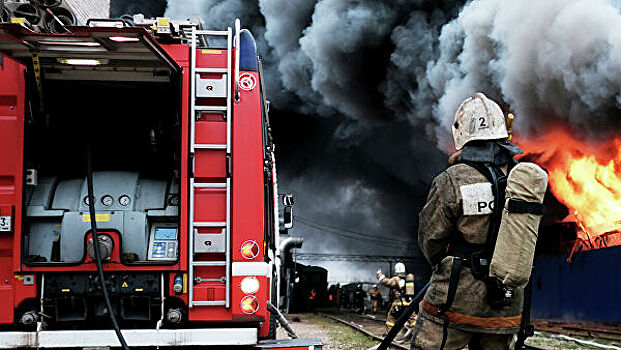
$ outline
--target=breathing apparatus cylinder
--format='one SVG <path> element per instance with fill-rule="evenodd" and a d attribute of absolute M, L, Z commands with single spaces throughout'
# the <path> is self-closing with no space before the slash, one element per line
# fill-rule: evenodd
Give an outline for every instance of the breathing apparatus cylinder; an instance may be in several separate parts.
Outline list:
<path fill-rule="evenodd" d="M 415 294 L 415 279 L 414 275 L 410 273 L 406 275 L 404 293 L 406 297 L 413 297 Z"/>
<path fill-rule="evenodd" d="M 493 255 L 490 264 L 489 277 L 504 287 L 506 294 L 515 288 L 524 287 L 528 283 L 532 269 L 539 224 L 543 213 L 543 201 L 547 186 L 548 178 L 545 171 L 533 163 L 524 162 L 518 164 L 510 171 L 507 180 L 504 208 Z"/>

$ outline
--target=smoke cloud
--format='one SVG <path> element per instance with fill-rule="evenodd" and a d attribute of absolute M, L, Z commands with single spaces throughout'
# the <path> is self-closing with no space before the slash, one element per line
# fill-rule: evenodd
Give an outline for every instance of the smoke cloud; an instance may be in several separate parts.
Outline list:
<path fill-rule="evenodd" d="M 456 19 L 445 25 L 439 38 L 440 51 L 438 59 L 429 63 L 426 69 L 426 78 L 438 101 L 432 114 L 438 125 L 431 135 L 442 139 L 451 122 L 449 116 L 463 99 L 474 91 L 480 90 L 505 103 L 519 118 L 518 131 L 535 132 L 560 121 L 568 123 L 576 133 L 585 137 L 604 139 L 618 131 L 621 125 L 619 116 L 621 87 L 620 68 L 621 42 L 619 2 L 577 0 L 519 3 L 501 0 L 477 0 L 466 6 Z M 419 90 L 416 96 L 429 94 Z"/>
<path fill-rule="evenodd" d="M 621 0 L 559 0 L 518 2 L 506 0 L 444 1 L 276 0 L 206 0 L 196 1 L 168 0 L 167 16 L 179 18 L 200 15 L 208 28 L 230 27 L 237 16 L 254 33 L 265 66 L 268 95 L 272 102 L 273 127 L 278 147 L 280 188 L 298 195 L 297 213 L 309 222 L 341 227 L 370 234 L 393 234 L 396 240 L 415 241 L 418 209 L 422 206 L 430 180 L 445 166 L 446 150 L 452 149 L 450 126 L 455 109 L 469 95 L 479 90 L 499 102 L 504 110 L 517 114 L 515 128 L 522 133 L 537 133 L 557 122 L 567 123 L 577 135 L 592 139 L 609 137 L 621 129 Z M 369 254 L 417 254 L 412 244 L 396 248 L 335 236 L 299 223 L 296 232 L 307 237 L 304 250 L 349 253 L 366 249 Z"/>

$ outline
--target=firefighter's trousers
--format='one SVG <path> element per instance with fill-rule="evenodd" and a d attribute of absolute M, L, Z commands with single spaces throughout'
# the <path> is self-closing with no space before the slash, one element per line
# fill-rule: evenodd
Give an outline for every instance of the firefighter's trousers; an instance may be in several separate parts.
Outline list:
<path fill-rule="evenodd" d="M 511 349 L 514 335 L 498 334 L 472 333 L 450 328 L 447 328 L 447 338 L 444 350 L 451 350 L 462 349 L 471 342 L 478 343 L 477 349 L 486 350 L 507 350 Z M 412 337 L 411 349 L 421 349 L 425 350 L 432 349 L 440 349 L 443 337 L 443 326 L 441 325 L 420 317 L 416 323 Z"/>
<path fill-rule="evenodd" d="M 373 313 L 377 313 L 378 309 L 378 307 L 379 301 L 376 299 L 372 299 L 371 302 L 371 309 Z"/>
<path fill-rule="evenodd" d="M 392 304 L 387 316 L 385 326 L 385 333 L 389 332 L 403 312 L 403 311 L 411 302 L 399 300 L 395 300 Z M 413 313 L 408 320 L 406 325 L 410 327 L 415 327 L 417 316 Z"/>

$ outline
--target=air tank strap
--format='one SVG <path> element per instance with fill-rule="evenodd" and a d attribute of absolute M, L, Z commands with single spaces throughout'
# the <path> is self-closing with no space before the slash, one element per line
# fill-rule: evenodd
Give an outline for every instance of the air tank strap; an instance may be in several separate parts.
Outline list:
<path fill-rule="evenodd" d="M 507 202 L 507 211 L 514 213 L 527 213 L 537 215 L 544 215 L 544 205 L 540 203 L 534 202 L 529 202 L 521 199 L 515 198 L 509 198 Z"/>
<path fill-rule="evenodd" d="M 447 339 L 448 333 L 449 318 L 446 313 L 451 307 L 455 297 L 458 284 L 460 278 L 460 274 L 462 267 L 463 259 L 459 257 L 453 257 L 453 261 L 452 264 L 446 301 L 438 307 L 438 315 L 443 321 L 443 336 L 441 345 L 440 350 L 443 350 Z"/>

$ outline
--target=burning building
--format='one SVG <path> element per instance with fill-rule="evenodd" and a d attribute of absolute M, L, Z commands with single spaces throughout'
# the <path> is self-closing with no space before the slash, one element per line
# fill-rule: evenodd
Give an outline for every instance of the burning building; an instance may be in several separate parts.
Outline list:
<path fill-rule="evenodd" d="M 614 138 L 610 140 L 593 144 L 582 142 L 566 130 L 559 128 L 538 139 L 525 139 L 520 143 L 530 153 L 526 156 L 542 164 L 549 172 L 550 188 L 552 192 L 570 211 L 564 221 L 575 222 L 577 236 L 571 252 L 621 245 L 621 138 Z"/>
<path fill-rule="evenodd" d="M 444 168 L 450 147 L 450 122 L 459 102 L 478 90 L 500 102 L 505 110 L 516 113 L 516 142 L 525 149 L 527 158 L 541 164 L 550 174 L 549 204 L 538 246 L 541 252 L 561 254 L 565 269 L 568 260 L 583 264 L 590 255 L 616 251 L 609 247 L 619 244 L 620 199 L 621 63 L 621 3 L 617 0 L 559 0 L 518 2 L 506 0 L 378 1 L 323 0 L 209 0 L 193 1 L 169 0 L 166 15 L 181 18 L 198 13 L 213 26 L 228 25 L 237 16 L 250 25 L 268 72 L 267 89 L 271 94 L 274 130 L 279 146 L 281 187 L 297 194 L 297 213 L 312 223 L 347 229 L 351 232 L 315 230 L 299 222 L 293 232 L 306 238 L 305 252 L 348 253 L 373 250 L 376 254 L 417 255 L 416 241 L 417 213 L 422 206 L 430 180 Z M 350 270 L 372 275 L 376 267 L 362 268 L 350 263 Z M 597 275 L 585 273 L 582 285 L 598 283 L 586 279 Z M 619 271 L 609 270 L 603 276 L 615 279 Z M 112 0 L 112 5 L 122 8 L 122 0 Z M 544 289 L 550 284 L 542 276 Z M 394 236 L 392 241 L 379 236 Z"/>

